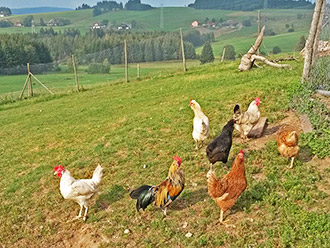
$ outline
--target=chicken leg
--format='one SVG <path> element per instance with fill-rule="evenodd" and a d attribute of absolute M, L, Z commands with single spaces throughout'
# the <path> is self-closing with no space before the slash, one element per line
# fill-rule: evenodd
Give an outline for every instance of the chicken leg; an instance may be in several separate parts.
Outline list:
<path fill-rule="evenodd" d="M 220 223 L 223 223 L 223 210 L 221 208 L 220 213 Z"/>
<path fill-rule="evenodd" d="M 85 213 L 83 219 L 83 221 L 86 221 L 87 218 L 87 214 L 88 208 L 89 207 L 85 206 Z"/>
<path fill-rule="evenodd" d="M 292 157 L 291 162 L 291 164 L 289 168 L 291 168 L 289 169 L 293 168 L 293 165 L 295 157 Z"/>

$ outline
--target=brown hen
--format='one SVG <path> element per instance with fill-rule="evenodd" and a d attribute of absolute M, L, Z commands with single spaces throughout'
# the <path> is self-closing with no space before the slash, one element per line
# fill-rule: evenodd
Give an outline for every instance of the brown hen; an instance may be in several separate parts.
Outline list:
<path fill-rule="evenodd" d="M 293 166 L 294 160 L 298 154 L 300 150 L 299 146 L 298 145 L 298 136 L 297 132 L 294 127 L 293 127 L 289 125 L 284 125 L 279 129 L 277 139 L 277 148 L 280 153 L 283 157 L 286 157 L 291 158 L 291 163 L 290 168 L 294 167 Z"/>
<path fill-rule="evenodd" d="M 241 151 L 236 157 L 233 163 L 232 170 L 221 179 L 218 178 L 213 170 L 210 170 L 207 175 L 208 181 L 208 193 L 215 201 L 217 205 L 221 208 L 220 215 L 220 222 L 223 222 L 223 213 L 235 205 L 235 202 L 245 189 L 247 185 L 247 181 L 245 176 L 244 155 L 243 151 Z"/>

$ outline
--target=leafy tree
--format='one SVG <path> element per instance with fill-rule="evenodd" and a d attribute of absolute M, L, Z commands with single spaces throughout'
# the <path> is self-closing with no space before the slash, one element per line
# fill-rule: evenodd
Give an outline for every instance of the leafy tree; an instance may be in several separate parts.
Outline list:
<path fill-rule="evenodd" d="M 100 8 L 96 8 L 96 6 L 93 10 L 93 16 L 97 16 L 102 14 L 102 12 Z"/>
<path fill-rule="evenodd" d="M 0 7 L 0 14 L 3 14 L 5 16 L 10 16 L 12 14 L 11 10 L 7 7 Z"/>
<path fill-rule="evenodd" d="M 142 4 L 141 1 L 142 0 L 130 0 L 125 4 L 125 8 L 128 10 L 134 10 L 141 11 L 148 10 L 152 9 L 151 5 L 146 4 Z"/>
<path fill-rule="evenodd" d="M 273 54 L 277 54 L 282 52 L 281 51 L 280 47 L 276 46 L 273 48 Z"/>
<path fill-rule="evenodd" d="M 87 71 L 88 74 L 105 74 L 109 73 L 110 69 L 110 64 L 108 63 L 109 64 L 99 63 L 93 63 L 89 65 Z"/>
<path fill-rule="evenodd" d="M 0 28 L 5 27 L 9 27 L 13 26 L 13 23 L 9 22 L 11 21 L 4 20 L 0 20 Z"/>
<path fill-rule="evenodd" d="M 40 23 L 39 21 L 40 25 L 41 26 L 46 26 L 46 24 L 43 19 L 44 18 L 40 18 Z"/>
<path fill-rule="evenodd" d="M 77 6 L 79 7 L 75 9 L 77 10 L 90 9 L 91 9 L 91 6 L 87 5 L 89 4 L 84 4 L 83 2 L 82 6 Z"/>
<path fill-rule="evenodd" d="M 209 63 L 214 61 L 214 57 L 212 48 L 210 43 L 208 42 L 206 42 L 203 47 L 199 60 L 201 61 L 201 64 Z"/>
<path fill-rule="evenodd" d="M 242 25 L 247 27 L 252 25 L 250 20 L 244 20 L 242 23 Z"/>
<path fill-rule="evenodd" d="M 225 48 L 225 52 L 224 59 L 227 60 L 235 60 L 236 53 L 235 50 L 234 46 L 230 45 L 225 45 L 224 48 Z"/>
<path fill-rule="evenodd" d="M 26 17 L 21 21 L 24 26 L 27 27 L 31 27 L 32 25 L 32 20 L 34 20 L 34 17 L 31 15 L 29 15 Z"/>

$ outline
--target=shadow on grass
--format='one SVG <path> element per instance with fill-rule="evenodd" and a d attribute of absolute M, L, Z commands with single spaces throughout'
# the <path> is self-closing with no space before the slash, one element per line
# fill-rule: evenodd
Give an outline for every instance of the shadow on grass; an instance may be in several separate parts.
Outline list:
<path fill-rule="evenodd" d="M 300 146 L 300 151 L 298 155 L 298 159 L 303 162 L 305 163 L 311 161 L 314 156 L 311 149 L 308 147 L 304 147 Z"/>
<path fill-rule="evenodd" d="M 174 201 L 171 205 L 171 209 L 174 210 L 179 210 L 179 211 L 196 204 L 197 203 L 209 198 L 206 186 L 205 188 L 199 189 L 195 191 L 183 191 L 183 193 L 181 197 Z"/>
<path fill-rule="evenodd" d="M 127 190 L 125 190 L 123 186 L 117 185 L 113 185 L 108 191 L 101 194 L 96 201 L 96 205 L 98 209 L 99 210 L 103 210 L 107 208 L 110 204 L 115 202 L 123 198 L 124 195 L 128 193 Z"/>

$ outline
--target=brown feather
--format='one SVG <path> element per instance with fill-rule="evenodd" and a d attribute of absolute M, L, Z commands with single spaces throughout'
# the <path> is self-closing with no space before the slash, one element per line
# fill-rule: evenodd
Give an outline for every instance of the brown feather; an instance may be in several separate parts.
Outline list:
<path fill-rule="evenodd" d="M 291 158 L 297 156 L 300 150 L 299 146 L 298 145 L 298 136 L 296 131 L 295 128 L 289 125 L 285 125 L 280 128 L 278 132 L 277 141 L 277 148 L 280 153 L 283 157 L 287 157 Z"/>
<path fill-rule="evenodd" d="M 214 171 L 209 177 L 208 182 L 208 190 L 209 194 L 215 201 L 218 206 L 224 211 L 225 211 L 234 206 L 236 201 L 241 194 L 245 189 L 247 185 L 247 181 L 245 176 L 245 172 L 244 161 L 243 155 L 240 154 L 235 157 L 231 171 L 221 179 L 216 178 Z"/>

